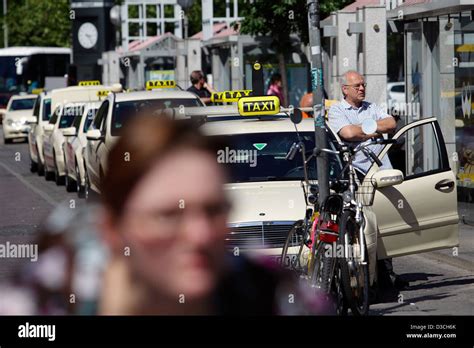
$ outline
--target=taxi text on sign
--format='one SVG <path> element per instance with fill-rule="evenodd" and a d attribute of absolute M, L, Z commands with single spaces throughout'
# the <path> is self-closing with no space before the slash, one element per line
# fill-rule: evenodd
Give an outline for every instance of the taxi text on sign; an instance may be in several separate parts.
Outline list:
<path fill-rule="evenodd" d="M 274 96 L 263 96 L 261 97 L 247 97 L 239 99 L 238 104 L 238 108 L 240 115 L 247 116 L 272 115 L 276 114 L 280 112 L 280 102 L 278 97 Z"/>

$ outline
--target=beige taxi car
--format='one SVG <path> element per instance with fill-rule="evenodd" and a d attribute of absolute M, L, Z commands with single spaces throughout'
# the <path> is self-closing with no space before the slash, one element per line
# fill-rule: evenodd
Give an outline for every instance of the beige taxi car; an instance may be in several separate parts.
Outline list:
<path fill-rule="evenodd" d="M 147 111 L 151 113 L 161 110 L 166 110 L 174 108 L 184 108 L 204 105 L 200 99 L 195 95 L 186 91 L 167 89 L 158 89 L 160 90 L 141 91 L 116 94 L 110 94 L 102 103 L 95 116 L 93 121 L 86 134 L 87 140 L 87 144 L 84 151 L 85 165 L 85 196 L 87 200 L 94 194 L 100 194 L 100 182 L 104 174 L 107 167 L 106 159 L 109 151 L 120 135 L 121 130 L 129 119 L 138 113 Z"/>
<path fill-rule="evenodd" d="M 33 115 L 33 109 L 38 95 L 27 95 L 16 95 L 11 97 L 7 105 L 5 114 L 2 121 L 4 142 L 6 144 L 11 143 L 15 139 L 25 139 L 28 137 L 28 133 L 30 129 L 30 125 L 35 122 L 35 118 Z"/>
<path fill-rule="evenodd" d="M 76 130 L 72 125 L 76 116 L 82 116 L 84 109 L 88 103 L 98 102 L 112 90 L 121 91 L 122 89 L 121 85 L 113 86 L 105 86 L 98 84 L 82 85 L 52 90 L 51 95 L 51 105 L 54 110 L 48 124 L 44 126 L 43 143 L 43 152 L 45 176 L 46 180 L 55 180 L 57 185 L 63 185 L 65 182 L 65 168 L 63 147 L 66 137 L 72 136 L 76 135 Z"/>
<path fill-rule="evenodd" d="M 33 111 L 33 115 L 35 118 L 35 122 L 31 124 L 31 128 L 28 134 L 28 138 L 30 161 L 30 168 L 31 172 L 37 172 L 39 176 L 44 174 L 43 142 L 44 126 L 49 123 L 49 119 L 51 116 L 51 102 L 50 93 L 46 92 L 42 92 L 36 101 Z"/>
<path fill-rule="evenodd" d="M 288 117 L 280 113 L 271 117 L 259 116 L 258 110 L 249 117 L 239 117 L 237 109 L 227 106 L 222 108 L 190 109 L 186 113 L 192 116 L 209 115 L 201 129 L 210 136 L 226 136 L 231 146 L 227 149 L 223 149 L 220 160 L 231 168 L 232 181 L 225 187 L 234 206 L 229 221 L 230 233 L 227 238 L 228 249 L 255 255 L 265 255 L 278 258 L 292 224 L 305 216 L 306 203 L 301 186 L 303 171 L 301 158 L 288 161 L 284 158 L 296 138 L 295 126 Z M 400 183 L 372 189 L 373 199 L 372 207 L 376 215 L 378 228 L 377 243 L 377 254 L 379 259 L 402 256 L 458 246 L 458 219 L 455 176 L 450 167 L 442 132 L 435 118 L 427 118 L 405 125 L 393 137 L 398 143 L 386 145 L 378 157 L 389 156 L 394 168 L 400 170 L 405 178 Z M 314 119 L 304 119 L 296 128 L 307 149 L 314 147 Z M 337 176 L 341 169 L 341 159 L 336 156 L 329 156 L 329 177 Z M 341 139 L 326 125 L 329 147 L 334 147 Z M 288 264 L 299 249 L 294 247 L 300 243 L 296 240 L 284 263 Z M 316 163 L 309 162 L 310 177 L 317 182 Z M 375 162 L 367 174 L 367 180 L 380 170 Z"/>
<path fill-rule="evenodd" d="M 67 192 L 77 192 L 79 199 L 84 197 L 85 174 L 83 153 L 87 142 L 86 133 L 102 102 L 91 102 L 86 104 L 83 114 L 75 118 L 72 125 L 75 129 L 75 135 L 67 137 L 67 138 L 63 145 L 63 149 L 65 166 L 65 184 Z"/>

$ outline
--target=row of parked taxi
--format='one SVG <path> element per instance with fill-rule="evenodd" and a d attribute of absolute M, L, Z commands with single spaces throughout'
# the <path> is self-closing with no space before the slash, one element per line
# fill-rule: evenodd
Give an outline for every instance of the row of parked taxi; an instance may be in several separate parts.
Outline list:
<path fill-rule="evenodd" d="M 200 99 L 191 93 L 179 90 L 147 91 L 123 92 L 121 85 L 104 86 L 94 81 L 90 81 L 78 86 L 56 89 L 49 92 L 43 92 L 39 95 L 33 111 L 33 119 L 38 121 L 33 123 L 27 135 L 28 139 L 31 162 L 31 170 L 45 176 L 45 180 L 54 180 L 57 185 L 65 185 L 68 192 L 77 191 L 79 197 L 89 198 L 90 194 L 100 192 L 99 183 L 106 167 L 105 159 L 108 151 L 115 141 L 127 119 L 143 108 L 157 109 L 181 106 L 202 106 Z"/>
<path fill-rule="evenodd" d="M 306 214 L 306 200 L 301 186 L 304 178 L 304 169 L 301 155 L 288 160 L 287 153 L 293 144 L 303 142 L 307 150 L 315 147 L 314 119 L 305 118 L 296 126 L 288 116 L 293 110 L 280 107 L 278 98 L 271 96 L 250 96 L 246 91 L 216 94 L 213 98 L 215 103 L 223 102 L 229 105 L 205 106 L 197 96 L 179 88 L 173 83 L 148 82 L 146 91 L 123 91 L 121 85 L 105 86 L 90 80 L 78 86 L 43 92 L 37 96 L 29 95 L 12 97 L 3 120 L 4 139 L 6 143 L 17 137 L 28 138 L 32 172 L 36 172 L 59 185 L 65 185 L 67 191 L 77 191 L 78 196 L 89 198 L 100 193 L 100 183 L 107 169 L 107 155 L 128 120 L 140 113 L 158 113 L 169 112 L 176 117 L 197 117 L 202 131 L 208 136 L 226 137 L 230 146 L 217 154 L 217 160 L 228 165 L 232 176 L 225 188 L 233 207 L 228 222 L 230 232 L 227 237 L 229 249 L 249 250 L 275 257 L 280 256 L 292 226 Z M 414 134 L 432 134 L 430 148 L 437 150 L 437 163 L 421 167 L 417 161 L 403 169 L 404 181 L 395 188 L 375 188 L 373 209 L 377 217 L 378 233 L 377 253 L 381 258 L 398 256 L 452 247 L 458 244 L 455 178 L 450 168 L 442 133 L 435 118 L 426 118 L 402 127 L 392 136 L 400 145 L 388 145 L 378 156 L 391 155 L 393 149 L 412 155 L 415 148 L 423 148 L 424 140 Z M 342 158 L 329 156 L 328 171 L 330 178 L 337 177 L 343 170 Z M 341 141 L 330 126 L 326 125 L 328 145 L 333 148 Z M 317 178 L 316 161 L 313 157 L 308 164 L 310 178 Z M 288 258 L 296 256 L 296 252 L 288 251 Z M 400 202 L 409 209 L 400 209 Z M 296 239 L 292 245 L 299 245 Z"/>

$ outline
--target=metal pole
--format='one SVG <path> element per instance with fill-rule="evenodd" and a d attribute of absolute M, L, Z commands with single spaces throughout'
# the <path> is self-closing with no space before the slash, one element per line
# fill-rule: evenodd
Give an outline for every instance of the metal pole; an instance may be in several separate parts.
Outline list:
<path fill-rule="evenodd" d="M 186 13 L 184 16 L 184 29 L 185 49 L 185 79 L 189 81 L 189 70 L 188 63 L 189 65 L 188 54 L 188 17 Z"/>
<path fill-rule="evenodd" d="M 325 110 L 324 105 L 323 82 L 322 60 L 321 49 L 320 29 L 319 4 L 319 0 L 307 0 L 309 33 L 309 38 L 311 58 L 311 76 L 313 92 L 313 110 L 315 126 L 315 143 L 317 148 L 327 148 L 327 140 L 325 124 Z M 317 156 L 317 170 L 319 190 L 319 202 L 320 206 L 329 193 L 328 162 L 326 153 L 322 152 Z"/>
<path fill-rule="evenodd" d="M 3 10 L 4 28 L 4 46 L 5 48 L 8 47 L 8 29 L 6 21 L 7 13 L 7 0 L 3 0 Z"/>

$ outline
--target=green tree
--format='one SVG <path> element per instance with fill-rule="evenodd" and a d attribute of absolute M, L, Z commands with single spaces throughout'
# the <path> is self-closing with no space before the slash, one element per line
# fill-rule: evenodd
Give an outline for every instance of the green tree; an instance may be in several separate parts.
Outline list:
<path fill-rule="evenodd" d="M 283 91 L 286 102 L 288 99 L 288 88 L 286 74 L 285 53 L 289 53 L 291 45 L 290 34 L 296 34 L 304 44 L 308 44 L 308 25 L 306 0 L 273 0 L 272 2 L 261 0 L 254 0 L 253 3 L 240 7 L 241 11 L 240 16 L 245 17 L 241 25 L 240 32 L 244 34 L 267 36 L 272 37 L 272 46 L 277 53 L 279 67 L 282 77 Z M 346 5 L 353 2 L 352 0 L 320 0 L 320 18 L 323 19 L 328 16 L 331 12 L 340 9 Z"/>
<path fill-rule="evenodd" d="M 69 0 L 10 0 L 8 3 L 8 11 L 6 21 L 8 27 L 9 39 L 9 46 L 53 46 L 66 47 L 71 46 L 71 37 L 72 21 Z"/>

